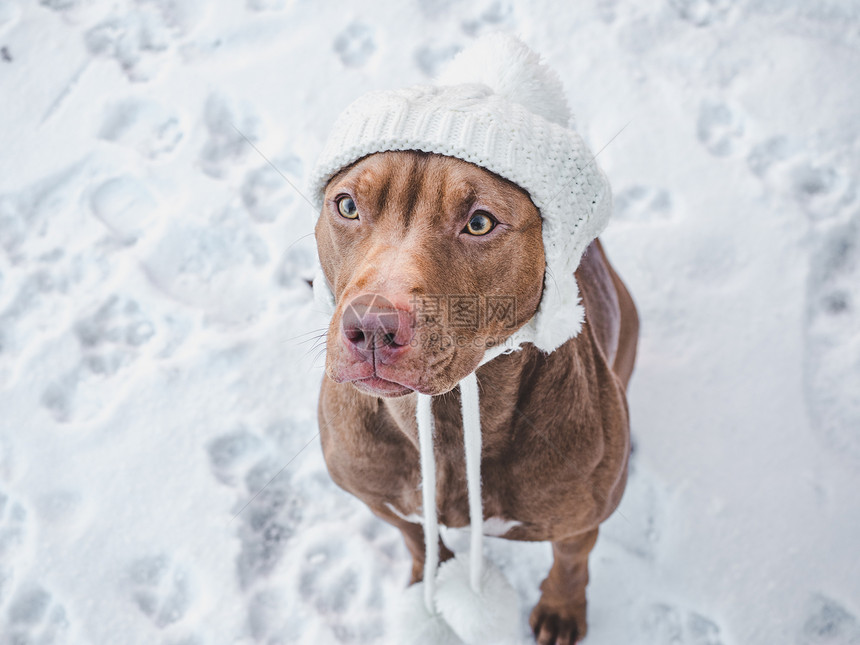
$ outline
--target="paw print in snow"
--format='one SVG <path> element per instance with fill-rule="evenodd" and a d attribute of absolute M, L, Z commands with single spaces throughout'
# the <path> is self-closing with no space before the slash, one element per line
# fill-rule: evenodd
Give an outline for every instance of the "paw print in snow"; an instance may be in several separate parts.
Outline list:
<path fill-rule="evenodd" d="M 85 35 L 86 46 L 93 55 L 115 59 L 129 79 L 134 82 L 148 81 L 156 75 L 167 51 L 172 48 L 174 42 L 188 34 L 202 19 L 206 6 L 202 0 L 186 0 L 180 3 L 173 0 L 141 0 L 133 10 L 110 17 L 89 30 Z M 64 0 L 50 0 L 55 4 L 61 4 Z"/>
<path fill-rule="evenodd" d="M 669 4 L 673 7 L 680 17 L 698 27 L 705 27 L 710 25 L 716 21 L 724 18 L 733 4 L 731 0 L 670 0 Z"/>
<path fill-rule="evenodd" d="M 60 645 L 67 642 L 67 635 L 70 625 L 65 608 L 47 590 L 37 585 L 28 585 L 17 592 L 13 598 L 7 611 L 7 621 L 5 634 L 0 633 L 0 642 L 18 645 Z"/>
<path fill-rule="evenodd" d="M 345 28 L 335 39 L 333 47 L 343 64 L 348 67 L 361 67 L 367 62 L 377 49 L 374 30 L 366 24 L 355 22 Z"/>
<path fill-rule="evenodd" d="M 170 155 L 175 151 L 185 135 L 184 125 L 179 115 L 171 108 L 151 100 L 129 99 L 112 105 L 108 109 L 98 134 L 100 138 L 135 150 L 146 159 L 157 160 Z"/>
<path fill-rule="evenodd" d="M 151 191 L 140 181 L 130 176 L 122 176 L 109 179 L 98 186 L 91 195 L 90 204 L 93 212 L 123 244 L 133 244 L 148 231 L 153 228 L 157 211 L 157 202 Z"/>
<path fill-rule="evenodd" d="M 105 385 L 118 386 L 124 382 L 112 378 L 138 358 L 142 349 L 156 334 L 156 327 L 141 311 L 137 302 L 112 295 L 91 315 L 81 319 L 75 324 L 74 331 L 80 344 L 82 356 L 80 364 L 74 369 L 50 383 L 42 394 L 42 403 L 59 422 L 88 419 L 102 412 L 116 402 L 110 397 L 106 397 L 104 391 Z"/>
<path fill-rule="evenodd" d="M 290 156 L 284 159 L 273 160 L 274 169 L 268 164 L 248 173 L 242 186 L 241 193 L 243 204 L 253 218 L 260 222 L 271 222 L 276 220 L 280 214 L 288 210 L 298 197 L 297 189 L 290 185 L 284 175 L 288 177 L 296 187 L 300 186 L 300 178 L 302 174 L 302 164 L 300 159 L 294 156 Z"/>
<path fill-rule="evenodd" d="M 722 101 L 706 101 L 701 104 L 697 122 L 697 135 L 699 140 L 712 155 L 723 157 L 734 153 L 744 132 L 744 126 L 737 111 Z"/>
<path fill-rule="evenodd" d="M 16 573 L 16 566 L 21 560 L 20 553 L 26 543 L 27 535 L 27 510 L 0 490 L 0 605 L 2 605 Z"/>
<path fill-rule="evenodd" d="M 129 565 L 128 572 L 131 598 L 143 614 L 150 618 L 159 629 L 182 620 L 188 610 L 192 600 L 190 584 L 186 571 L 175 563 L 171 557 L 165 554 L 141 557 Z"/>
<path fill-rule="evenodd" d="M 614 199 L 615 213 L 619 221 L 630 222 L 646 222 L 663 221 L 673 218 L 673 205 L 672 198 L 668 191 L 664 189 L 637 185 L 619 192 Z"/>
<path fill-rule="evenodd" d="M 243 470 L 247 470 L 257 457 L 265 443 L 256 435 L 243 428 L 235 431 L 216 437 L 208 446 L 211 467 L 216 478 L 223 484 L 234 486 L 240 482 Z"/>
<path fill-rule="evenodd" d="M 809 613 L 802 627 L 798 641 L 799 645 L 860 645 L 860 623 L 856 617 L 834 600 L 818 593 L 812 600 Z"/>
<path fill-rule="evenodd" d="M 199 155 L 199 162 L 204 173 L 215 178 L 224 178 L 233 167 L 242 163 L 249 154 L 257 155 L 251 144 L 260 139 L 261 123 L 250 106 L 244 103 L 236 104 L 220 94 L 212 94 L 207 100 L 204 111 L 204 119 L 209 135 Z"/>
<path fill-rule="evenodd" d="M 288 473 L 283 470 L 283 465 L 271 458 L 264 458 L 249 471 L 245 479 L 246 492 L 251 499 L 243 509 L 240 505 L 238 517 L 242 522 L 239 532 L 242 547 L 237 562 L 239 580 L 243 587 L 248 587 L 257 579 L 272 572 L 282 559 L 288 543 L 294 535 L 302 519 L 305 500 L 293 487 Z"/>
<path fill-rule="evenodd" d="M 647 610 L 643 623 L 644 633 L 649 640 L 645 641 L 652 645 L 723 645 L 718 624 L 712 620 L 698 613 L 661 603 L 653 605 Z"/>
<path fill-rule="evenodd" d="M 860 400 L 855 394 L 860 388 L 860 277 L 860 211 L 851 221 L 843 226 L 831 228 L 813 250 L 807 288 L 805 339 L 805 361 L 807 368 L 804 381 L 806 397 L 813 426 L 826 445 L 842 457 L 860 458 L 860 435 L 855 431 L 860 425 Z"/>
<path fill-rule="evenodd" d="M 451 60 L 461 48 L 454 44 L 438 46 L 432 44 L 428 44 L 418 48 L 414 53 L 414 60 L 421 71 L 427 76 L 432 78 L 437 76 L 444 64 Z"/>

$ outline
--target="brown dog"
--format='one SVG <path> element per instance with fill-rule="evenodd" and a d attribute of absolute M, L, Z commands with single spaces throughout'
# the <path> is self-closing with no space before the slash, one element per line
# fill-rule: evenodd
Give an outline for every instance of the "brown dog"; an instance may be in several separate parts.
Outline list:
<path fill-rule="evenodd" d="M 372 154 L 339 172 L 328 184 L 316 234 L 321 265 L 334 294 L 336 307 L 327 335 L 326 373 L 318 406 L 322 446 L 334 482 L 364 501 L 377 515 L 400 529 L 413 558 L 412 583 L 422 580 L 425 553 L 422 526 L 407 519 L 421 514 L 419 455 L 414 392 L 436 395 L 435 404 L 438 521 L 452 528 L 469 524 L 458 381 L 477 368 L 487 346 L 501 342 L 534 315 L 542 296 L 545 265 L 540 214 L 524 190 L 486 170 L 451 157 L 408 151 Z M 614 511 L 624 490 L 630 446 L 625 390 L 634 366 L 639 323 L 633 301 L 595 239 L 575 272 L 587 317 L 580 333 L 548 356 L 530 345 L 478 367 L 483 442 L 482 465 L 484 517 L 502 521 L 507 539 L 553 542 L 554 563 L 529 621 L 539 643 L 569 644 L 586 635 L 587 558 L 597 539 L 598 525 Z M 448 317 L 429 315 L 427 309 L 442 297 L 511 298 L 517 307 L 506 323 L 481 316 L 474 327 L 454 327 Z M 474 220 L 475 203 L 492 221 Z M 488 224 L 494 228 L 484 236 L 469 233 Z M 442 560 L 453 554 L 440 544 Z"/>

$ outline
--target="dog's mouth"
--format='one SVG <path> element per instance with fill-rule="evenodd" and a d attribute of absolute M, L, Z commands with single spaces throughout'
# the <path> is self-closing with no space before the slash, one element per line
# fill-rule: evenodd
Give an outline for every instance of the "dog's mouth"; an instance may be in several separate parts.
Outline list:
<path fill-rule="evenodd" d="M 414 391 L 413 389 L 402 384 L 381 378 L 378 376 L 375 375 L 368 377 L 351 381 L 354 386 L 362 392 L 382 397 L 396 397 L 405 395 Z"/>

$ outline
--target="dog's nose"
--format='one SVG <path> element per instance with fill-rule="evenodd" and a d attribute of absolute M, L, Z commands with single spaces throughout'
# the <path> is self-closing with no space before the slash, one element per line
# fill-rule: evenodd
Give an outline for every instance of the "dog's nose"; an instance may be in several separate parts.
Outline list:
<path fill-rule="evenodd" d="M 413 328 L 411 311 L 395 306 L 382 296 L 371 294 L 355 297 L 345 309 L 342 319 L 342 333 L 346 343 L 356 351 L 361 357 L 370 362 L 391 363 L 406 351 L 413 336 Z"/>

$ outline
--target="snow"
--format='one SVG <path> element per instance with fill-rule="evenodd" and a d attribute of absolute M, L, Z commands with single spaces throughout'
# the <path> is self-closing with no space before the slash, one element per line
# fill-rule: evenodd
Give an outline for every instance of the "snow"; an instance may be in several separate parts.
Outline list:
<path fill-rule="evenodd" d="M 411 566 L 399 534 L 330 482 L 321 456 L 315 416 L 322 361 L 319 333 L 325 325 L 307 286 L 314 260 L 310 206 L 287 183 L 301 185 L 337 112 L 364 91 L 423 82 L 474 36 L 498 28 L 518 33 L 558 69 L 582 133 L 597 150 L 625 128 L 598 156 L 614 187 L 617 209 L 603 242 L 643 315 L 641 350 L 629 397 L 635 445 L 629 487 L 619 512 L 604 527 L 591 561 L 589 643 L 659 645 L 860 644 L 860 195 L 860 4 L 854 0 L 596 0 L 581 3 L 469 0 L 357 3 L 268 0 L 216 4 L 195 0 L 0 0 L 0 643 L 168 645 L 385 642 Z M 550 563 L 549 546 L 488 539 L 487 552 L 520 594 L 522 642 L 529 643 L 525 618 Z M 451 530 L 449 544 L 464 549 L 469 536 Z"/>

